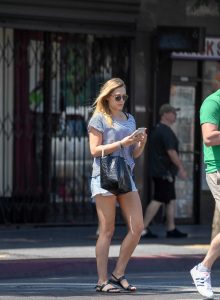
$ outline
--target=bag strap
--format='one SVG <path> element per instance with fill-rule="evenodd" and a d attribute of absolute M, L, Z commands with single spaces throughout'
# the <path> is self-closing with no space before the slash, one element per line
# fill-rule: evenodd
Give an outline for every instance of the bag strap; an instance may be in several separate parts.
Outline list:
<path fill-rule="evenodd" d="M 102 151 L 102 157 L 104 157 L 104 146 L 103 144 Z"/>
<path fill-rule="evenodd" d="M 122 155 L 125 159 L 125 152 L 124 147 L 121 147 L 119 151 L 119 152 L 123 154 Z M 104 157 L 104 144 L 102 147 L 102 152 L 101 157 Z"/>

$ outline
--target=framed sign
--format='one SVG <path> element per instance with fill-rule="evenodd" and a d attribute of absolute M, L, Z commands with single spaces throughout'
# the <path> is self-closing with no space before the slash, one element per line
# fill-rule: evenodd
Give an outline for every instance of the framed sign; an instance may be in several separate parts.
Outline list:
<path fill-rule="evenodd" d="M 157 30 L 157 46 L 159 50 L 168 51 L 188 51 L 193 52 L 191 51 L 199 52 L 204 50 L 205 40 L 205 28 L 201 27 L 177 27 L 163 26 L 159 26 Z"/>

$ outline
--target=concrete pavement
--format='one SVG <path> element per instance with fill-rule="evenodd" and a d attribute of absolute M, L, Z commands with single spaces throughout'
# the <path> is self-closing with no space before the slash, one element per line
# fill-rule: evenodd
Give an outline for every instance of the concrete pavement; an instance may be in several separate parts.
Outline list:
<path fill-rule="evenodd" d="M 55 274 L 58 276 L 66 276 L 87 275 L 96 273 L 95 250 L 96 234 L 95 236 L 96 227 L 92 226 L 56 227 L 40 227 L 24 226 L 19 228 L 11 227 L 4 227 L 0 228 L 0 279 L 49 276 Z M 177 226 L 181 230 L 189 233 L 189 237 L 182 239 L 169 239 L 165 238 L 165 229 L 163 225 L 154 225 L 151 229 L 161 237 L 157 239 L 147 239 L 141 240 L 133 255 L 128 267 L 128 272 L 135 273 L 166 271 L 184 271 L 188 270 L 196 263 L 201 260 L 207 251 L 210 239 L 211 230 L 211 226 L 191 225 Z M 117 226 L 110 251 L 109 270 L 113 269 L 117 257 L 119 252 L 120 243 L 126 231 L 125 226 Z M 220 263 L 218 260 L 213 268 L 220 271 Z"/>

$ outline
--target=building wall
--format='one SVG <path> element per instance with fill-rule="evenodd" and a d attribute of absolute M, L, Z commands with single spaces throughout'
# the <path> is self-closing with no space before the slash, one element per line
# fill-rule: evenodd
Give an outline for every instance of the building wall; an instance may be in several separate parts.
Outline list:
<path fill-rule="evenodd" d="M 139 11 L 139 0 L 131 0 L 127 1 L 123 0 L 119 1 L 115 0 L 110 1 L 106 0 L 101 1 L 91 0 L 81 0 L 50 1 L 34 0 L 30 1 L 20 0 L 12 0 L 9 4 L 7 0 L 2 0 L 0 4 L 0 22 L 3 26 L 26 29 L 32 29 L 69 32 L 100 33 L 107 33 L 124 34 L 132 35 L 135 31 L 135 26 L 137 15 Z"/>
<path fill-rule="evenodd" d="M 210 1 L 210 5 L 206 8 L 202 7 L 193 10 L 192 6 L 195 1 L 191 0 L 116 0 L 108 1 L 82 0 L 48 1 L 36 0 L 31 1 L 25 0 L 12 0 L 9 4 L 7 0 L 2 0 L 0 4 L 0 26 L 27 29 L 33 29 L 55 31 L 66 31 L 117 35 L 118 36 L 129 36 L 133 37 L 133 49 L 131 83 L 131 109 L 135 116 L 137 121 L 137 126 L 144 126 L 149 127 L 155 118 L 154 87 L 155 83 L 154 72 L 154 65 L 152 49 L 152 37 L 157 26 L 206 26 L 207 35 L 212 36 L 218 36 L 220 25 L 219 11 L 215 8 L 215 1 Z M 137 183 L 144 206 L 146 204 L 149 187 L 147 183 L 147 148 L 144 155 L 137 161 L 136 174 Z"/>

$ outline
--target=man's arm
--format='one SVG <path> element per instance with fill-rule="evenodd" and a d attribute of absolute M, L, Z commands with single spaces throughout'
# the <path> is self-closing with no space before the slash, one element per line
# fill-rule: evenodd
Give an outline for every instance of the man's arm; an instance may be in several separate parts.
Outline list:
<path fill-rule="evenodd" d="M 179 176 L 183 179 L 184 179 L 188 176 L 187 175 L 182 162 L 178 155 L 177 151 L 173 149 L 169 149 L 168 151 L 167 149 L 167 152 L 171 160 L 177 167 L 179 172 Z"/>
<path fill-rule="evenodd" d="M 206 146 L 211 146 L 220 145 L 220 131 L 218 130 L 218 126 L 214 124 L 209 123 L 206 123 L 202 124 L 202 132 L 203 140 Z"/>

